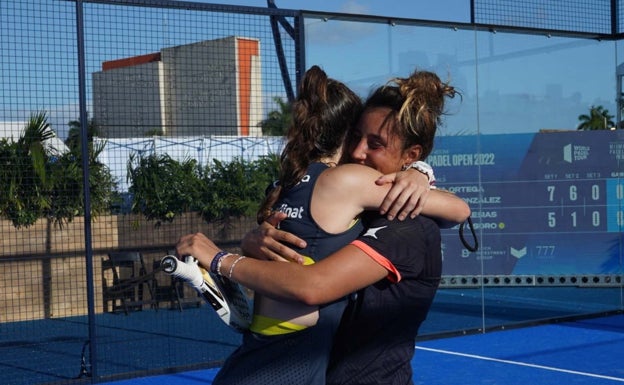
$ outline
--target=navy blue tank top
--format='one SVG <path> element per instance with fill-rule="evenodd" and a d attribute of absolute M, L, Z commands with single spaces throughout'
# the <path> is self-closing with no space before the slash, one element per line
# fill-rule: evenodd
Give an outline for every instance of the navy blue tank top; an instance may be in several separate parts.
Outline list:
<path fill-rule="evenodd" d="M 329 167 L 322 163 L 314 163 L 309 166 L 306 174 L 299 183 L 280 199 L 274 207 L 275 210 L 285 212 L 289 217 L 280 223 L 280 229 L 290 232 L 307 241 L 307 247 L 299 252 L 317 261 L 327 256 L 353 241 L 363 231 L 363 224 L 358 220 L 350 229 L 338 234 L 330 234 L 319 227 L 312 217 L 310 208 L 313 189 L 319 175 Z"/>

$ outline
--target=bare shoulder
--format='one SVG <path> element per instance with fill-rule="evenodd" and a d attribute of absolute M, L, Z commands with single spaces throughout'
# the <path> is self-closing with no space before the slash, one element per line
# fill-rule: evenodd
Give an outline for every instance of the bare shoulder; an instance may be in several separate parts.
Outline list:
<path fill-rule="evenodd" d="M 361 213 L 364 208 L 368 206 L 370 190 L 379 190 L 374 182 L 381 175 L 374 169 L 360 165 L 349 164 L 347 165 L 334 167 L 323 171 L 317 180 L 312 194 L 311 207 L 311 214 L 319 226 L 329 233 L 337 233 L 342 232 L 349 228 L 354 218 Z"/>
<path fill-rule="evenodd" d="M 382 174 L 376 170 L 370 167 L 358 164 L 343 164 L 325 171 L 322 175 L 321 182 L 331 184 L 334 186 L 342 188 L 358 188 L 368 186 L 373 187 L 375 182 Z"/>
<path fill-rule="evenodd" d="M 313 216 L 318 223 L 322 223 L 323 213 L 336 220 L 337 212 L 347 218 L 348 222 L 341 222 L 342 229 L 347 228 L 353 218 L 365 210 L 378 208 L 385 197 L 389 188 L 390 184 L 378 185 L 375 182 L 382 174 L 374 169 L 363 165 L 353 164 L 345 164 L 324 171 L 318 179 L 313 192 L 312 206 Z M 320 203 L 323 207 L 319 209 L 316 203 Z M 329 225 L 325 230 L 330 232 Z"/>

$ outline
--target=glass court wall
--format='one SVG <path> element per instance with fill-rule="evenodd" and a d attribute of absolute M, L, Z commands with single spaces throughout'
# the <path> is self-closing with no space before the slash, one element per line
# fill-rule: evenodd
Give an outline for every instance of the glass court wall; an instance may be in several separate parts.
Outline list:
<path fill-rule="evenodd" d="M 457 228 L 443 232 L 444 278 L 432 312 L 421 331 L 435 333 L 462 330 L 485 330 L 524 324 L 549 319 L 607 312 L 622 307 L 622 135 L 616 119 L 619 107 L 615 81 L 618 62 L 617 42 L 540 33 L 519 33 L 488 28 L 443 26 L 386 18 L 375 24 L 353 18 L 316 17 L 306 22 L 306 58 L 308 63 L 322 62 L 325 69 L 365 95 L 372 88 L 395 76 L 406 76 L 415 69 L 434 71 L 457 88 L 463 97 L 451 100 L 433 152 L 427 161 L 434 166 L 439 186 L 455 192 L 469 202 L 479 245 L 479 251 L 471 252 L 460 243 Z M 607 111 L 607 116 L 594 131 L 576 130 L 597 107 Z M 352 48 L 356 53 L 349 60 L 345 60 Z M 328 42 L 324 36 L 342 36 Z"/>

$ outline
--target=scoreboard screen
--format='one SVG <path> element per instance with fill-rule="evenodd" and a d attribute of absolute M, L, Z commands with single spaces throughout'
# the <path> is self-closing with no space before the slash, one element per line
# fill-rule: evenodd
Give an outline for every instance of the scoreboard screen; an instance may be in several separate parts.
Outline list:
<path fill-rule="evenodd" d="M 532 134 L 515 134 L 468 136 L 445 136 L 437 138 L 434 150 L 427 160 L 434 167 L 438 187 L 453 191 L 471 206 L 473 222 L 480 242 L 479 251 L 472 253 L 464 248 L 457 235 L 457 228 L 443 231 L 444 275 L 490 274 L 611 274 L 621 272 L 622 234 L 624 227 L 624 130 L 608 131 L 561 131 Z M 464 230 L 466 237 L 470 242 L 469 231 Z"/>

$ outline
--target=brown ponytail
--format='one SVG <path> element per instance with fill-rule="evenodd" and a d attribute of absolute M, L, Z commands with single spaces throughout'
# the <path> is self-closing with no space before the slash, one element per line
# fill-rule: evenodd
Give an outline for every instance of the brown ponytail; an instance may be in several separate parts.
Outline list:
<path fill-rule="evenodd" d="M 265 220 L 271 212 L 272 207 L 282 194 L 297 184 L 305 174 L 310 164 L 323 158 L 333 156 L 340 150 L 348 132 L 354 127 L 362 110 L 362 100 L 344 84 L 328 77 L 326 73 L 318 66 L 312 66 L 305 74 L 300 84 L 298 96 L 292 107 L 292 122 L 286 134 L 287 143 L 281 155 L 279 179 L 278 187 L 272 190 L 266 197 L 258 213 L 258 222 Z"/>

